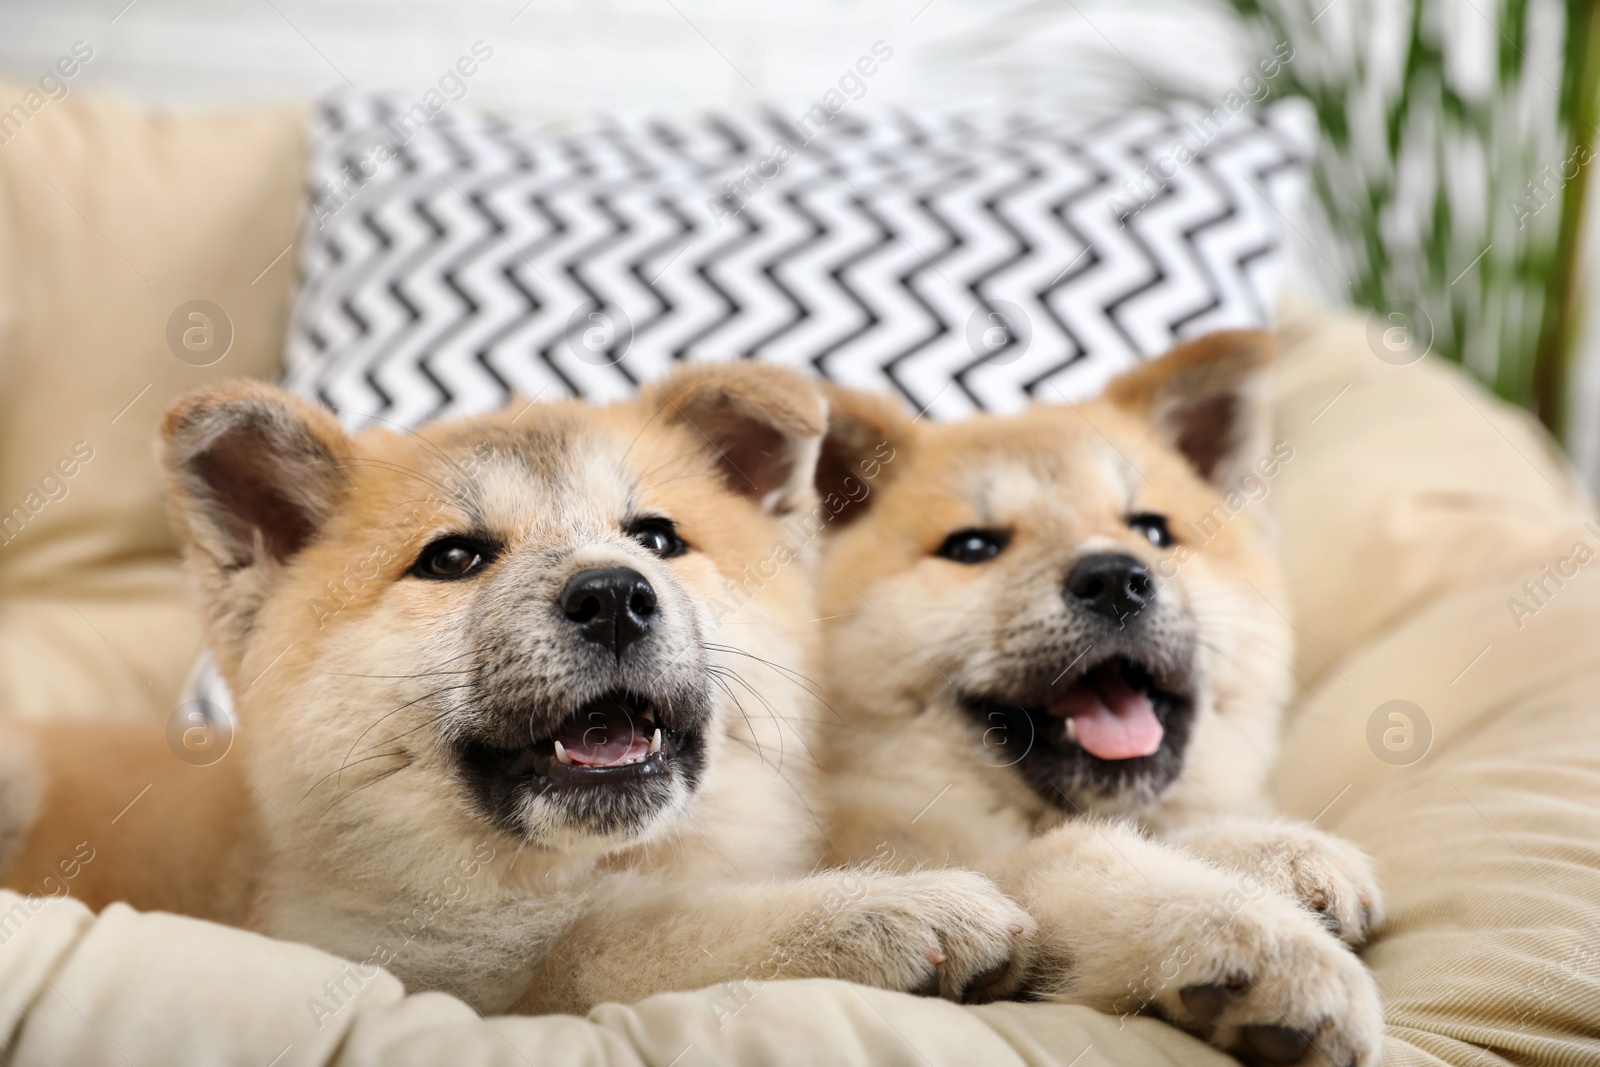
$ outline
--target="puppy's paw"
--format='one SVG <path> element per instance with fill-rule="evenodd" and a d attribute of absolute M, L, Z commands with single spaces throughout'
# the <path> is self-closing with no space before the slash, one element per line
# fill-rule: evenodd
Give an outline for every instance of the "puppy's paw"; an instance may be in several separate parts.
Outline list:
<path fill-rule="evenodd" d="M 786 939 L 786 953 L 806 959 L 806 971 L 884 988 L 975 1003 L 999 999 L 1017 992 L 1024 982 L 1037 927 L 1033 919 L 983 875 L 961 870 L 939 870 L 900 875 L 848 875 L 843 884 L 850 887 L 807 918 L 803 929 Z"/>
<path fill-rule="evenodd" d="M 1204 890 L 1185 900 L 1168 899 L 1146 917 L 1148 933 L 1126 932 L 1150 960 L 1138 981 L 1125 983 L 1120 995 L 1107 998 L 1112 1011 L 1156 1014 L 1192 1032 L 1253 1067 L 1298 1064 L 1319 1067 L 1372 1067 L 1379 1062 L 1384 1023 L 1376 983 L 1359 958 L 1326 935 L 1314 918 L 1290 900 L 1264 889 L 1257 898 L 1235 895 L 1236 910 Z M 1073 999 L 1095 999 L 1083 988 Z"/>
<path fill-rule="evenodd" d="M 1315 914 L 1327 930 L 1351 946 L 1362 946 L 1383 920 L 1383 903 L 1370 858 L 1349 842 L 1301 823 L 1238 818 L 1225 820 L 1172 836 L 1172 840 L 1205 859 L 1230 870 L 1254 875 L 1271 888 L 1298 901 Z"/>
<path fill-rule="evenodd" d="M 1307 923 L 1304 914 L 1286 909 L 1274 915 L 1282 901 L 1270 897 L 1274 907 L 1245 919 L 1200 952 L 1190 975 L 1181 979 L 1158 998 L 1167 1016 L 1250 1065 L 1316 1064 L 1337 1067 L 1369 1067 L 1379 1061 L 1383 1032 L 1383 1018 L 1376 984 L 1362 962 Z"/>

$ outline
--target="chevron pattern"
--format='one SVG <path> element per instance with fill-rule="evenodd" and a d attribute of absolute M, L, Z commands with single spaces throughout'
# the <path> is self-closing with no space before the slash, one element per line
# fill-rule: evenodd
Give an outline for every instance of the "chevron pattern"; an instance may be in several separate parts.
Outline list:
<path fill-rule="evenodd" d="M 755 358 L 805 369 L 856 387 L 890 388 L 935 419 L 1095 394 L 1110 375 L 1197 332 L 1270 322 L 1280 267 L 1278 224 L 1304 183 L 1311 124 L 1293 107 L 1239 113 L 1200 139 L 1198 110 L 1145 111 L 1085 129 L 1042 116 L 832 115 L 708 115 L 692 122 L 610 121 L 563 134 L 523 130 L 454 104 L 420 122 L 393 99 L 347 94 L 323 102 L 312 135 L 312 206 L 300 252 L 302 279 L 287 356 L 289 387 L 323 400 L 355 428 L 375 419 L 403 425 L 501 407 L 510 394 L 619 398 L 680 360 Z M 1180 141 L 1199 147 L 1195 157 L 1162 179 L 1140 176 Z"/>

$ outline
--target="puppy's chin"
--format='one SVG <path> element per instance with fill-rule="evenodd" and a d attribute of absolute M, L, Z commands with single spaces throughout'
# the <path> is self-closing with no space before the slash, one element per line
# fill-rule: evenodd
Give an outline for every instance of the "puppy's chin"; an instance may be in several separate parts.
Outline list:
<path fill-rule="evenodd" d="M 502 831 L 538 848 L 576 852 L 605 851 L 640 843 L 684 811 L 703 778 L 711 713 L 706 693 L 694 690 L 678 693 L 668 700 L 618 689 L 586 702 L 564 717 L 509 713 L 504 718 L 551 719 L 548 727 L 529 726 L 529 739 L 517 745 L 502 736 L 464 735 L 452 740 L 456 768 L 465 788 L 481 815 Z"/>
<path fill-rule="evenodd" d="M 1095 658 L 1087 654 L 1046 682 L 1024 682 L 1004 692 L 964 696 L 960 704 L 977 728 L 981 760 L 1019 775 L 1046 805 L 1070 815 L 1131 813 L 1152 802 L 1181 775 L 1196 712 L 1196 681 L 1184 655 L 1176 664 L 1170 656 L 1154 663 L 1132 649 Z"/>

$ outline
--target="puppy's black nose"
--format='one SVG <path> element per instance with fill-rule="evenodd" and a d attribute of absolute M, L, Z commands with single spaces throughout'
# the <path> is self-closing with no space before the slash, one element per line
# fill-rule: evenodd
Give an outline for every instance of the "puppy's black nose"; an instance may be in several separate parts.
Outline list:
<path fill-rule="evenodd" d="M 656 594 L 646 577 L 627 566 L 580 571 L 566 583 L 559 597 L 559 603 L 564 613 L 578 628 L 584 638 L 607 647 L 619 658 L 627 647 L 648 632 L 657 606 Z"/>
<path fill-rule="evenodd" d="M 1066 583 L 1068 602 L 1118 622 L 1140 611 L 1155 598 L 1156 591 L 1152 575 L 1144 565 L 1130 555 L 1119 553 L 1102 553 L 1083 558 L 1070 570 Z"/>

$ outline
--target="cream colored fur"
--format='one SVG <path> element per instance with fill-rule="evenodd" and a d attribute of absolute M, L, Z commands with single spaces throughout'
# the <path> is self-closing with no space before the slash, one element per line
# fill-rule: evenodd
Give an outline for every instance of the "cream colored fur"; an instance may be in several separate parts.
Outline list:
<path fill-rule="evenodd" d="M 1269 441 L 1262 380 L 1272 347 L 1266 334 L 1238 333 L 1205 337 L 1114 381 L 1101 400 L 939 426 L 913 421 L 880 399 L 837 390 L 821 466 L 823 490 L 842 485 L 869 452 L 894 454 L 828 549 L 821 583 L 830 702 L 844 717 L 825 745 L 834 862 L 873 858 L 892 866 L 961 864 L 992 874 L 1041 924 L 1031 985 L 1040 994 L 1116 1012 L 1152 1011 L 1253 1062 L 1372 1065 L 1379 1056 L 1383 1022 L 1373 980 L 1347 946 L 1361 944 L 1383 911 L 1371 864 L 1358 850 L 1309 826 L 1275 818 L 1263 791 L 1289 686 L 1290 633 L 1271 549 L 1270 505 L 1240 487 L 1265 485 L 1291 455 Z M 1074 657 L 1133 631 L 1094 631 L 1064 603 L 1066 575 L 1086 555 L 1112 552 L 1129 554 L 1158 575 L 1157 594 L 1138 622 L 1168 649 L 1192 649 L 1193 711 L 1188 741 L 1171 779 L 1120 788 L 1035 788 L 1018 770 L 1037 740 L 977 718 L 971 697 L 1007 690 L 1031 670 L 1068 678 Z M 989 561 L 966 564 L 937 556 L 948 534 L 974 528 L 1006 531 L 1011 540 Z M 1179 544 L 1163 550 L 1128 523 L 1139 512 L 1165 515 Z"/>
<path fill-rule="evenodd" d="M 791 372 L 745 365 L 683 372 L 631 402 L 600 409 L 572 402 L 514 405 L 503 414 L 397 434 L 381 428 L 348 437 L 325 411 L 266 386 L 239 383 L 194 393 L 169 412 L 163 438 L 175 514 L 204 596 L 211 648 L 234 694 L 264 848 L 251 926 L 397 973 L 413 988 L 453 991 L 483 1011 L 582 1011 L 599 1002 L 729 982 L 819 975 L 950 996 L 1005 994 L 1020 978 L 1034 922 L 984 877 L 964 872 L 815 871 L 822 856 L 821 826 L 812 805 L 816 724 L 826 712 L 812 690 L 816 636 L 811 549 L 784 524 L 817 506 L 810 485 L 826 411 L 817 389 Z M 475 798 L 455 746 L 465 738 L 536 732 L 544 709 L 613 684 L 706 697 L 704 772 L 694 787 L 679 769 L 659 804 L 633 821 L 596 827 L 545 797 L 525 797 L 495 815 Z M 637 568 L 659 595 L 655 630 L 610 667 L 588 655 L 552 602 L 571 573 L 611 565 Z M 408 573 L 422 548 L 443 535 L 481 535 L 501 547 L 483 572 L 454 581 L 423 580 Z M 678 558 L 658 558 L 627 534 L 626 523 L 643 513 L 673 519 L 690 549 Z M 779 542 L 793 558 L 770 564 Z"/>

